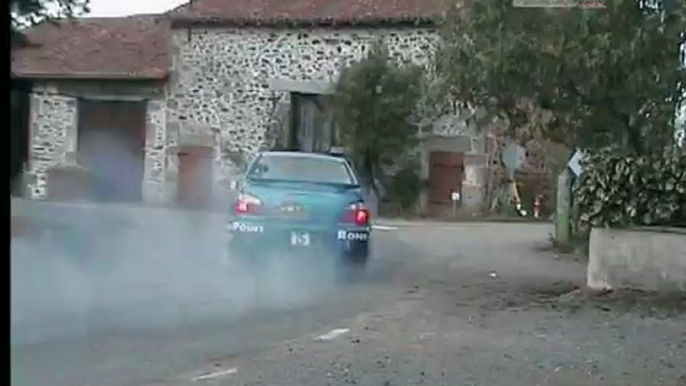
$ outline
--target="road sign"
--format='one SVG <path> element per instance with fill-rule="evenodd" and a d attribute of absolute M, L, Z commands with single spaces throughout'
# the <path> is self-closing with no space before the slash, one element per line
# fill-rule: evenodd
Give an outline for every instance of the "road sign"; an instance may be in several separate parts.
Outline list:
<path fill-rule="evenodd" d="M 526 160 L 526 150 L 522 147 L 514 143 L 510 143 L 504 148 L 502 156 L 502 160 L 507 169 L 516 170 L 521 168 L 524 164 Z"/>
<path fill-rule="evenodd" d="M 568 166 L 576 176 L 579 176 L 583 171 L 582 161 L 583 161 L 584 154 L 581 150 L 577 150 L 571 158 L 568 163 Z"/>

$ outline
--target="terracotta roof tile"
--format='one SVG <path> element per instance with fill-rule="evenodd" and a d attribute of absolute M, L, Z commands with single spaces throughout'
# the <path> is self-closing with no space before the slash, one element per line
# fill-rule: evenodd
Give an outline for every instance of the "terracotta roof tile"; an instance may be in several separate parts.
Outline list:
<path fill-rule="evenodd" d="M 258 25 L 282 24 L 299 25 L 338 25 L 392 23 L 430 21 L 442 15 L 449 0 L 194 0 L 163 15 L 146 15 L 118 18 L 86 18 L 55 23 L 44 23 L 26 32 L 31 46 L 12 49 L 12 75 L 16 77 L 33 78 L 78 78 L 101 79 L 129 78 L 134 79 L 161 79 L 167 76 L 170 62 L 169 47 L 170 21 L 181 23 L 220 23 Z"/>
<path fill-rule="evenodd" d="M 316 25 L 321 24 L 332 25 L 390 23 L 425 21 L 431 21 L 443 15 L 449 5 L 449 0 L 195 0 L 169 12 L 176 24 L 205 22 L 214 23 L 260 24 L 305 24 Z"/>
<path fill-rule="evenodd" d="M 122 18 L 89 18 L 51 23 L 44 23 L 29 30 L 26 34 L 30 43 L 28 47 L 16 48 L 12 50 L 12 75 L 16 77 L 39 78 L 59 78 L 63 77 L 101 79 L 123 78 L 142 79 L 160 79 L 166 77 L 169 67 L 169 22 L 157 16 L 135 16 Z"/>

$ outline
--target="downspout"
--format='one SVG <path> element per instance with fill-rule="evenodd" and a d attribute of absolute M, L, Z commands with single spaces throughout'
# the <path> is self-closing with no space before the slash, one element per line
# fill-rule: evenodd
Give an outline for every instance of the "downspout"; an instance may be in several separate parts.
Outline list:
<path fill-rule="evenodd" d="M 187 42 L 190 42 L 192 37 L 192 23 L 189 23 L 188 27 L 187 25 Z M 193 10 L 194 0 L 189 0 L 189 9 L 192 13 Z"/>

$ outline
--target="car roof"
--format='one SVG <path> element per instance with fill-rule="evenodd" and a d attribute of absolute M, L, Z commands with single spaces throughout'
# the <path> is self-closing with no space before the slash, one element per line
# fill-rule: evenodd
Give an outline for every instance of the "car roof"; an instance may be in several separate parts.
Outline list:
<path fill-rule="evenodd" d="M 342 157 L 319 153 L 302 152 L 292 151 L 267 151 L 262 153 L 263 156 L 276 156 L 281 157 L 302 158 L 306 158 L 328 160 L 334 160 L 340 162 L 346 162 Z"/>

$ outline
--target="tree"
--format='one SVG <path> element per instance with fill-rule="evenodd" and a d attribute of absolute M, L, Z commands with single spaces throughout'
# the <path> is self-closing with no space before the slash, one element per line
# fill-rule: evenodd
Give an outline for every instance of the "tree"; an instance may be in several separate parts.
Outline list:
<path fill-rule="evenodd" d="M 400 66 L 391 61 L 385 48 L 375 44 L 371 49 L 367 57 L 343 70 L 336 87 L 332 100 L 333 114 L 343 143 L 351 151 L 353 160 L 364 177 L 371 181 L 379 174 L 383 161 L 396 159 L 414 146 L 418 127 L 412 122 L 413 113 L 419 99 L 422 75 L 422 68 L 412 65 Z"/>
<path fill-rule="evenodd" d="M 489 118 L 496 116 L 506 120 L 508 134 L 523 140 L 542 136 L 574 147 L 593 148 L 614 145 L 633 153 L 644 154 L 674 142 L 675 113 L 686 95 L 686 71 L 683 65 L 683 47 L 686 37 L 686 2 L 674 0 L 652 1 L 606 0 L 607 9 L 534 9 L 514 8 L 510 0 L 467 0 L 456 8 L 443 28 L 443 45 L 437 54 L 437 73 L 446 83 L 448 96 L 466 105 L 483 107 Z M 542 109 L 550 112 L 546 119 L 531 120 Z"/>
<path fill-rule="evenodd" d="M 78 16 L 88 12 L 88 8 L 89 0 L 10 0 L 11 31 L 13 43 L 22 35 L 20 31 L 24 28 L 35 25 L 42 22 L 61 18 Z"/>

